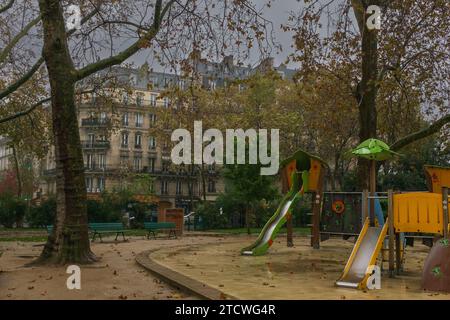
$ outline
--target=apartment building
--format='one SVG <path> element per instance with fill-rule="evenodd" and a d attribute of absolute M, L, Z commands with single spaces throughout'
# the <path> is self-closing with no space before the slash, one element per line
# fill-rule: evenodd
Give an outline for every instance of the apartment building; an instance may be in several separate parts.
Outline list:
<path fill-rule="evenodd" d="M 116 67 L 110 71 L 118 83 L 130 88 L 114 95 L 115 105 L 114 111 L 100 109 L 98 98 L 95 94 L 85 97 L 77 104 L 80 133 L 84 160 L 87 192 L 91 195 L 98 194 L 105 190 L 118 190 L 132 183 L 134 176 L 145 173 L 151 175 L 153 182 L 153 195 L 150 200 L 160 209 L 170 207 L 184 208 L 186 212 L 192 209 L 196 201 L 203 199 L 214 201 L 219 193 L 224 190 L 224 184 L 220 176 L 220 168 L 213 165 L 206 168 L 201 176 L 195 172 L 196 168 L 172 165 L 170 156 L 171 146 L 149 133 L 149 129 L 157 123 L 157 108 L 171 108 L 169 99 L 161 97 L 161 93 L 171 86 L 177 86 L 181 89 L 187 88 L 190 80 L 181 78 L 174 74 L 151 72 L 146 62 L 139 69 Z M 206 88 L 213 90 L 218 87 L 226 85 L 228 81 L 245 78 L 256 72 L 263 72 L 268 68 L 273 68 L 273 59 L 267 59 L 255 68 L 238 66 L 234 65 L 232 57 L 226 57 L 221 63 L 207 62 L 203 60 L 194 62 L 198 81 Z M 54 173 L 54 155 L 50 152 L 43 173 L 42 194 L 55 193 Z M 282 77 L 292 78 L 295 72 L 282 65 L 276 69 Z M 104 77 L 101 73 L 96 77 Z"/>

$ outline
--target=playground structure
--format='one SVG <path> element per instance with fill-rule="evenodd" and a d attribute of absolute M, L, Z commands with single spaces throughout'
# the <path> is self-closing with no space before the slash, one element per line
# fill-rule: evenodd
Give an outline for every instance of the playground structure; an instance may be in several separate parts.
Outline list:
<path fill-rule="evenodd" d="M 448 239 L 449 226 L 448 197 L 448 188 L 450 184 L 450 168 L 426 166 L 425 170 L 429 181 L 429 192 L 410 192 L 404 193 L 389 191 L 387 197 L 367 196 L 368 199 L 388 198 L 388 217 L 383 226 L 369 227 L 369 218 L 367 218 L 342 274 L 336 282 L 337 286 L 361 289 L 366 288 L 368 280 L 372 273 L 372 268 L 376 263 L 386 237 L 388 238 L 389 262 L 389 274 L 392 278 L 396 274 L 400 274 L 402 263 L 402 254 L 401 233 L 407 233 L 411 234 L 420 233 L 430 234 Z"/>
<path fill-rule="evenodd" d="M 363 289 L 367 287 L 367 282 L 373 271 L 381 252 L 388 253 L 389 275 L 393 277 L 401 273 L 405 249 L 405 233 L 413 237 L 417 234 L 448 238 L 449 227 L 448 192 L 450 185 L 450 168 L 431 166 L 425 166 L 429 192 L 394 192 L 390 190 L 386 193 L 375 193 L 373 173 L 371 175 L 371 190 L 360 193 L 323 192 L 324 171 L 328 168 L 324 161 L 302 150 L 298 150 L 295 154 L 281 163 L 281 174 L 283 190 L 286 194 L 276 212 L 265 225 L 256 241 L 251 245 L 241 250 L 241 254 L 256 256 L 265 254 L 272 244 L 280 229 L 292 217 L 292 209 L 298 201 L 302 199 L 307 192 L 312 193 L 311 247 L 319 249 L 321 240 L 326 240 L 332 235 L 341 235 L 347 237 L 358 235 L 356 242 L 341 277 L 334 283 L 338 286 L 350 288 Z M 388 201 L 386 219 L 381 208 L 380 198 Z M 332 211 L 331 215 L 324 212 L 324 204 Z"/>
<path fill-rule="evenodd" d="M 320 249 L 320 242 L 327 240 L 332 236 L 339 235 L 347 239 L 353 236 L 358 236 L 363 228 L 364 218 L 368 216 L 370 205 L 366 200 L 367 192 L 324 192 L 323 189 L 325 172 L 328 166 L 323 160 L 302 150 L 298 150 L 295 154 L 281 162 L 280 169 L 283 193 L 287 193 L 283 198 L 277 211 L 265 225 L 255 243 L 241 250 L 243 255 L 264 255 L 271 246 L 280 228 L 293 217 L 291 210 L 300 199 L 304 199 L 304 195 L 309 192 L 312 196 L 312 202 L 311 213 L 307 213 L 311 218 L 311 246 L 316 249 Z M 374 205 L 376 217 L 379 224 L 384 224 L 384 218 L 379 202 L 375 201 Z"/>
<path fill-rule="evenodd" d="M 251 245 L 241 250 L 241 254 L 246 255 L 252 255 L 256 256 L 265 254 L 272 244 L 280 229 L 291 217 L 294 205 L 303 197 L 306 192 L 312 193 L 313 197 L 313 206 L 312 210 L 313 222 L 311 245 L 318 248 L 320 241 L 320 232 L 319 228 L 320 220 L 321 200 L 324 172 L 327 166 L 323 160 L 302 150 L 298 150 L 294 155 L 285 160 L 281 164 L 281 172 L 283 191 L 289 190 L 282 200 L 276 212 L 269 220 L 263 228 L 257 240 Z"/>

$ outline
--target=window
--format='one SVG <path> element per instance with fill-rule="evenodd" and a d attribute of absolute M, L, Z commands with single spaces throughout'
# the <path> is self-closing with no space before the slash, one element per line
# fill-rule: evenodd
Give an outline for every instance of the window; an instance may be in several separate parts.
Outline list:
<path fill-rule="evenodd" d="M 156 138 L 152 136 L 149 136 L 149 149 L 153 149 L 152 150 L 156 148 Z"/>
<path fill-rule="evenodd" d="M 129 157 L 127 156 L 121 156 L 120 159 L 120 166 L 124 168 L 127 167 L 128 167 L 129 159 Z"/>
<path fill-rule="evenodd" d="M 132 85 L 136 85 L 137 81 L 137 76 L 135 74 L 131 74 L 130 76 L 129 74 L 129 83 Z"/>
<path fill-rule="evenodd" d="M 168 194 L 168 181 L 164 180 L 162 180 L 161 183 L 161 194 L 165 195 Z"/>
<path fill-rule="evenodd" d="M 163 150 L 166 151 L 169 149 L 170 145 L 169 141 L 165 140 L 163 144 Z"/>
<path fill-rule="evenodd" d="M 105 178 L 103 177 L 98 177 L 97 180 L 97 192 L 103 192 L 105 189 Z"/>
<path fill-rule="evenodd" d="M 142 106 L 143 102 L 143 98 L 141 94 L 138 94 L 136 98 L 136 105 L 138 106 Z"/>
<path fill-rule="evenodd" d="M 167 108 L 169 107 L 170 103 L 170 101 L 168 97 L 164 97 L 163 102 L 164 107 Z"/>
<path fill-rule="evenodd" d="M 101 169 L 105 169 L 106 167 L 106 155 L 104 154 L 99 154 L 98 156 L 98 160 L 99 168 Z"/>
<path fill-rule="evenodd" d="M 169 173 L 169 162 L 165 161 L 162 163 L 162 171 L 167 173 L 168 171 Z"/>
<path fill-rule="evenodd" d="M 185 88 L 185 80 L 180 80 L 179 79 L 178 84 L 179 89 L 184 90 Z"/>
<path fill-rule="evenodd" d="M 123 133 L 122 134 L 122 147 L 128 147 L 128 144 L 129 134 L 125 132 Z"/>
<path fill-rule="evenodd" d="M 211 180 L 209 180 L 208 183 L 208 193 L 214 193 L 216 192 L 216 188 L 215 181 Z"/>
<path fill-rule="evenodd" d="M 135 171 L 139 171 L 141 170 L 142 160 L 141 158 L 137 157 L 138 158 L 134 158 L 134 164 L 133 162 L 134 169 Z"/>
<path fill-rule="evenodd" d="M 101 124 L 105 124 L 107 121 L 107 116 L 106 112 L 101 112 L 100 117 L 100 122 Z"/>
<path fill-rule="evenodd" d="M 143 125 L 143 115 L 140 113 L 136 113 L 135 126 L 138 127 L 142 127 Z"/>
<path fill-rule="evenodd" d="M 178 195 L 182 195 L 182 183 L 179 179 L 176 183 L 176 194 Z"/>
<path fill-rule="evenodd" d="M 86 157 L 86 167 L 89 169 L 93 169 L 95 165 L 94 160 L 94 155 L 92 154 L 87 154 Z"/>
<path fill-rule="evenodd" d="M 149 114 L 149 118 L 150 126 L 152 126 L 156 124 L 156 114 Z"/>
<path fill-rule="evenodd" d="M 155 167 L 156 159 L 154 158 L 149 158 L 149 171 L 153 173 L 154 171 L 155 173 Z"/>
<path fill-rule="evenodd" d="M 156 107 L 157 95 L 155 94 L 151 94 L 150 97 L 150 106 L 155 107 Z"/>
<path fill-rule="evenodd" d="M 142 146 L 142 134 L 140 133 L 136 133 L 135 136 L 135 148 L 136 148 L 140 149 Z"/>
<path fill-rule="evenodd" d="M 216 88 L 216 81 L 212 80 L 210 80 L 208 81 L 209 89 L 211 90 L 215 90 Z"/>
<path fill-rule="evenodd" d="M 95 134 L 91 133 L 89 133 L 88 136 L 88 141 L 90 146 L 94 146 L 93 145 L 95 141 Z"/>
<path fill-rule="evenodd" d="M 91 177 L 87 177 L 85 181 L 86 181 L 86 186 L 87 192 L 92 192 L 94 187 L 93 186 L 93 178 Z"/>
<path fill-rule="evenodd" d="M 125 112 L 122 117 L 122 122 L 123 126 L 128 126 L 129 122 L 129 116 L 127 112 Z"/>
<path fill-rule="evenodd" d="M 126 92 L 124 92 L 122 96 L 122 103 L 125 105 L 129 104 L 128 103 L 128 93 Z"/>

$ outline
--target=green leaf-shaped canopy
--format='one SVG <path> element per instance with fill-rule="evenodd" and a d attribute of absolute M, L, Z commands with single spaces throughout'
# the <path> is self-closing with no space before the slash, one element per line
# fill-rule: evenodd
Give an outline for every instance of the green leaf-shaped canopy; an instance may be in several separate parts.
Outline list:
<path fill-rule="evenodd" d="M 363 142 L 350 152 L 353 154 L 353 155 L 371 160 L 382 161 L 386 160 L 391 159 L 395 156 L 400 156 L 402 155 L 391 150 L 387 144 L 380 140 L 371 138 Z"/>

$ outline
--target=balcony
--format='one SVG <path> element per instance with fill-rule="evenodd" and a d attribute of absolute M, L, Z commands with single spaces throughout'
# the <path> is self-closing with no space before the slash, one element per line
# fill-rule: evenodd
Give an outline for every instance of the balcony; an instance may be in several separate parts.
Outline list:
<path fill-rule="evenodd" d="M 84 127 L 104 127 L 109 125 L 110 124 L 110 120 L 109 119 L 95 118 L 87 118 L 81 120 L 81 126 Z"/>
<path fill-rule="evenodd" d="M 81 144 L 83 149 L 87 149 L 90 150 L 94 149 L 101 150 L 109 149 L 110 147 L 110 142 L 108 141 L 82 141 Z"/>

